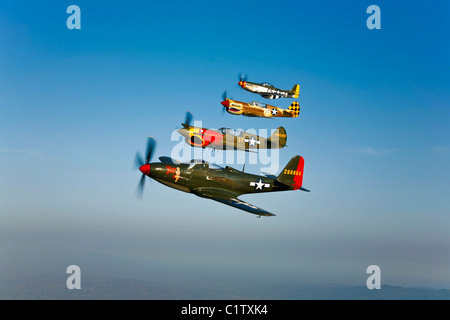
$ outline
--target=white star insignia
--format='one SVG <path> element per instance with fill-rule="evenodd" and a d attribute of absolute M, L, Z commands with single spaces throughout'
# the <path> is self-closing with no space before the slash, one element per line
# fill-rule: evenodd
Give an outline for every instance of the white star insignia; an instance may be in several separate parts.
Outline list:
<path fill-rule="evenodd" d="M 255 190 L 263 190 L 265 188 L 269 188 L 270 186 L 270 184 L 265 183 L 261 180 L 263 179 L 259 179 L 259 181 L 255 182 L 250 182 L 250 186 L 254 186 L 255 188 Z"/>
<path fill-rule="evenodd" d="M 245 142 L 248 142 L 250 146 L 255 146 L 256 144 L 260 144 L 260 141 L 256 140 L 256 138 L 254 137 L 249 138 L 251 139 L 245 139 Z"/>
<path fill-rule="evenodd" d="M 276 115 L 278 111 L 276 110 L 278 109 L 273 108 L 272 111 L 272 115 Z"/>

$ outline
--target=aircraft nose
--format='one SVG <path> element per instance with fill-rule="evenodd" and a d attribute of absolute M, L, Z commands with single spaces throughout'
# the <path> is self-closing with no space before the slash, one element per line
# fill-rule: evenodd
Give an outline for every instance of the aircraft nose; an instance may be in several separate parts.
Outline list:
<path fill-rule="evenodd" d="M 142 165 L 139 169 L 143 174 L 148 175 L 149 175 L 150 171 L 150 164 L 146 164 Z"/>
<path fill-rule="evenodd" d="M 239 81 L 238 85 L 242 87 L 243 88 L 245 88 L 246 84 L 246 82 L 244 81 Z"/>
<path fill-rule="evenodd" d="M 181 128 L 176 131 L 183 136 L 189 135 L 188 134 L 188 130 L 184 128 Z"/>
<path fill-rule="evenodd" d="M 225 100 L 221 102 L 222 105 L 227 108 L 229 107 L 229 101 L 227 100 Z"/>

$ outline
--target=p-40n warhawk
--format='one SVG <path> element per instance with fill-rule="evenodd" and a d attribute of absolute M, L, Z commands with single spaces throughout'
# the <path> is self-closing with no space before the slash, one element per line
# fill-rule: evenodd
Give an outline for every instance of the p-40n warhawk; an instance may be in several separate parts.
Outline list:
<path fill-rule="evenodd" d="M 283 148 L 286 144 L 287 137 L 286 130 L 282 127 L 278 127 L 275 131 L 269 138 L 265 138 L 258 135 L 240 130 L 226 128 L 222 128 L 215 130 L 192 126 L 190 123 L 192 119 L 192 114 L 187 111 L 185 122 L 182 124 L 183 128 L 178 129 L 178 132 L 185 137 L 185 141 L 192 146 L 197 147 L 205 148 L 207 147 L 219 150 L 240 150 L 247 151 L 261 149 L 276 149 Z"/>
<path fill-rule="evenodd" d="M 140 195 L 142 194 L 146 176 L 174 189 L 194 194 L 201 197 L 217 201 L 230 206 L 249 212 L 258 216 L 273 216 L 276 215 L 246 202 L 237 197 L 244 194 L 294 190 L 310 191 L 302 187 L 304 163 L 304 158 L 298 155 L 292 158 L 278 176 L 263 176 L 251 174 L 229 167 L 222 168 L 201 160 L 192 160 L 188 163 L 181 163 L 169 157 L 159 157 L 161 162 L 149 163 L 155 146 L 155 141 L 149 137 L 147 145 L 146 161 L 137 153 L 135 162 L 142 174 L 137 190 Z"/>
<path fill-rule="evenodd" d="M 230 99 L 225 98 L 221 103 L 227 112 L 234 115 L 242 115 L 250 117 L 261 117 L 265 118 L 280 117 L 287 117 L 293 118 L 298 117 L 300 110 L 300 104 L 296 101 L 292 102 L 288 109 L 284 109 L 273 106 L 267 104 L 254 101 L 248 103 Z"/>
<path fill-rule="evenodd" d="M 267 82 L 261 83 L 257 83 L 246 81 L 241 79 L 238 83 L 240 87 L 250 92 L 258 94 L 265 98 L 270 99 L 277 99 L 281 97 L 288 98 L 298 98 L 299 94 L 300 86 L 296 83 L 291 90 L 285 90 L 279 89 Z"/>

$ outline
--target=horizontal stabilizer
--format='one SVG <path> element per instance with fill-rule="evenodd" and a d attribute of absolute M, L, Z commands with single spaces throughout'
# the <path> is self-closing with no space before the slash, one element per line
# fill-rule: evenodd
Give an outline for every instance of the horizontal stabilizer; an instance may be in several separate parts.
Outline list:
<path fill-rule="evenodd" d="M 274 175 L 263 172 L 260 172 L 267 177 L 274 179 L 276 179 L 278 178 Z"/>

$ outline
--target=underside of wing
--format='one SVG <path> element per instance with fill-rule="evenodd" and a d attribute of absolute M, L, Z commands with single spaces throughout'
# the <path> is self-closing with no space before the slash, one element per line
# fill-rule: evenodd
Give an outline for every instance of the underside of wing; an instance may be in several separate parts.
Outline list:
<path fill-rule="evenodd" d="M 260 94 L 263 98 L 270 99 L 276 99 L 280 98 L 280 96 L 275 94 L 271 94 L 263 93 L 265 94 Z"/>
<path fill-rule="evenodd" d="M 231 192 L 227 190 L 216 188 L 197 188 L 192 191 L 195 195 L 217 201 L 222 203 L 251 213 L 260 216 L 275 216 L 275 215 L 258 207 L 238 199 L 238 194 Z"/>

